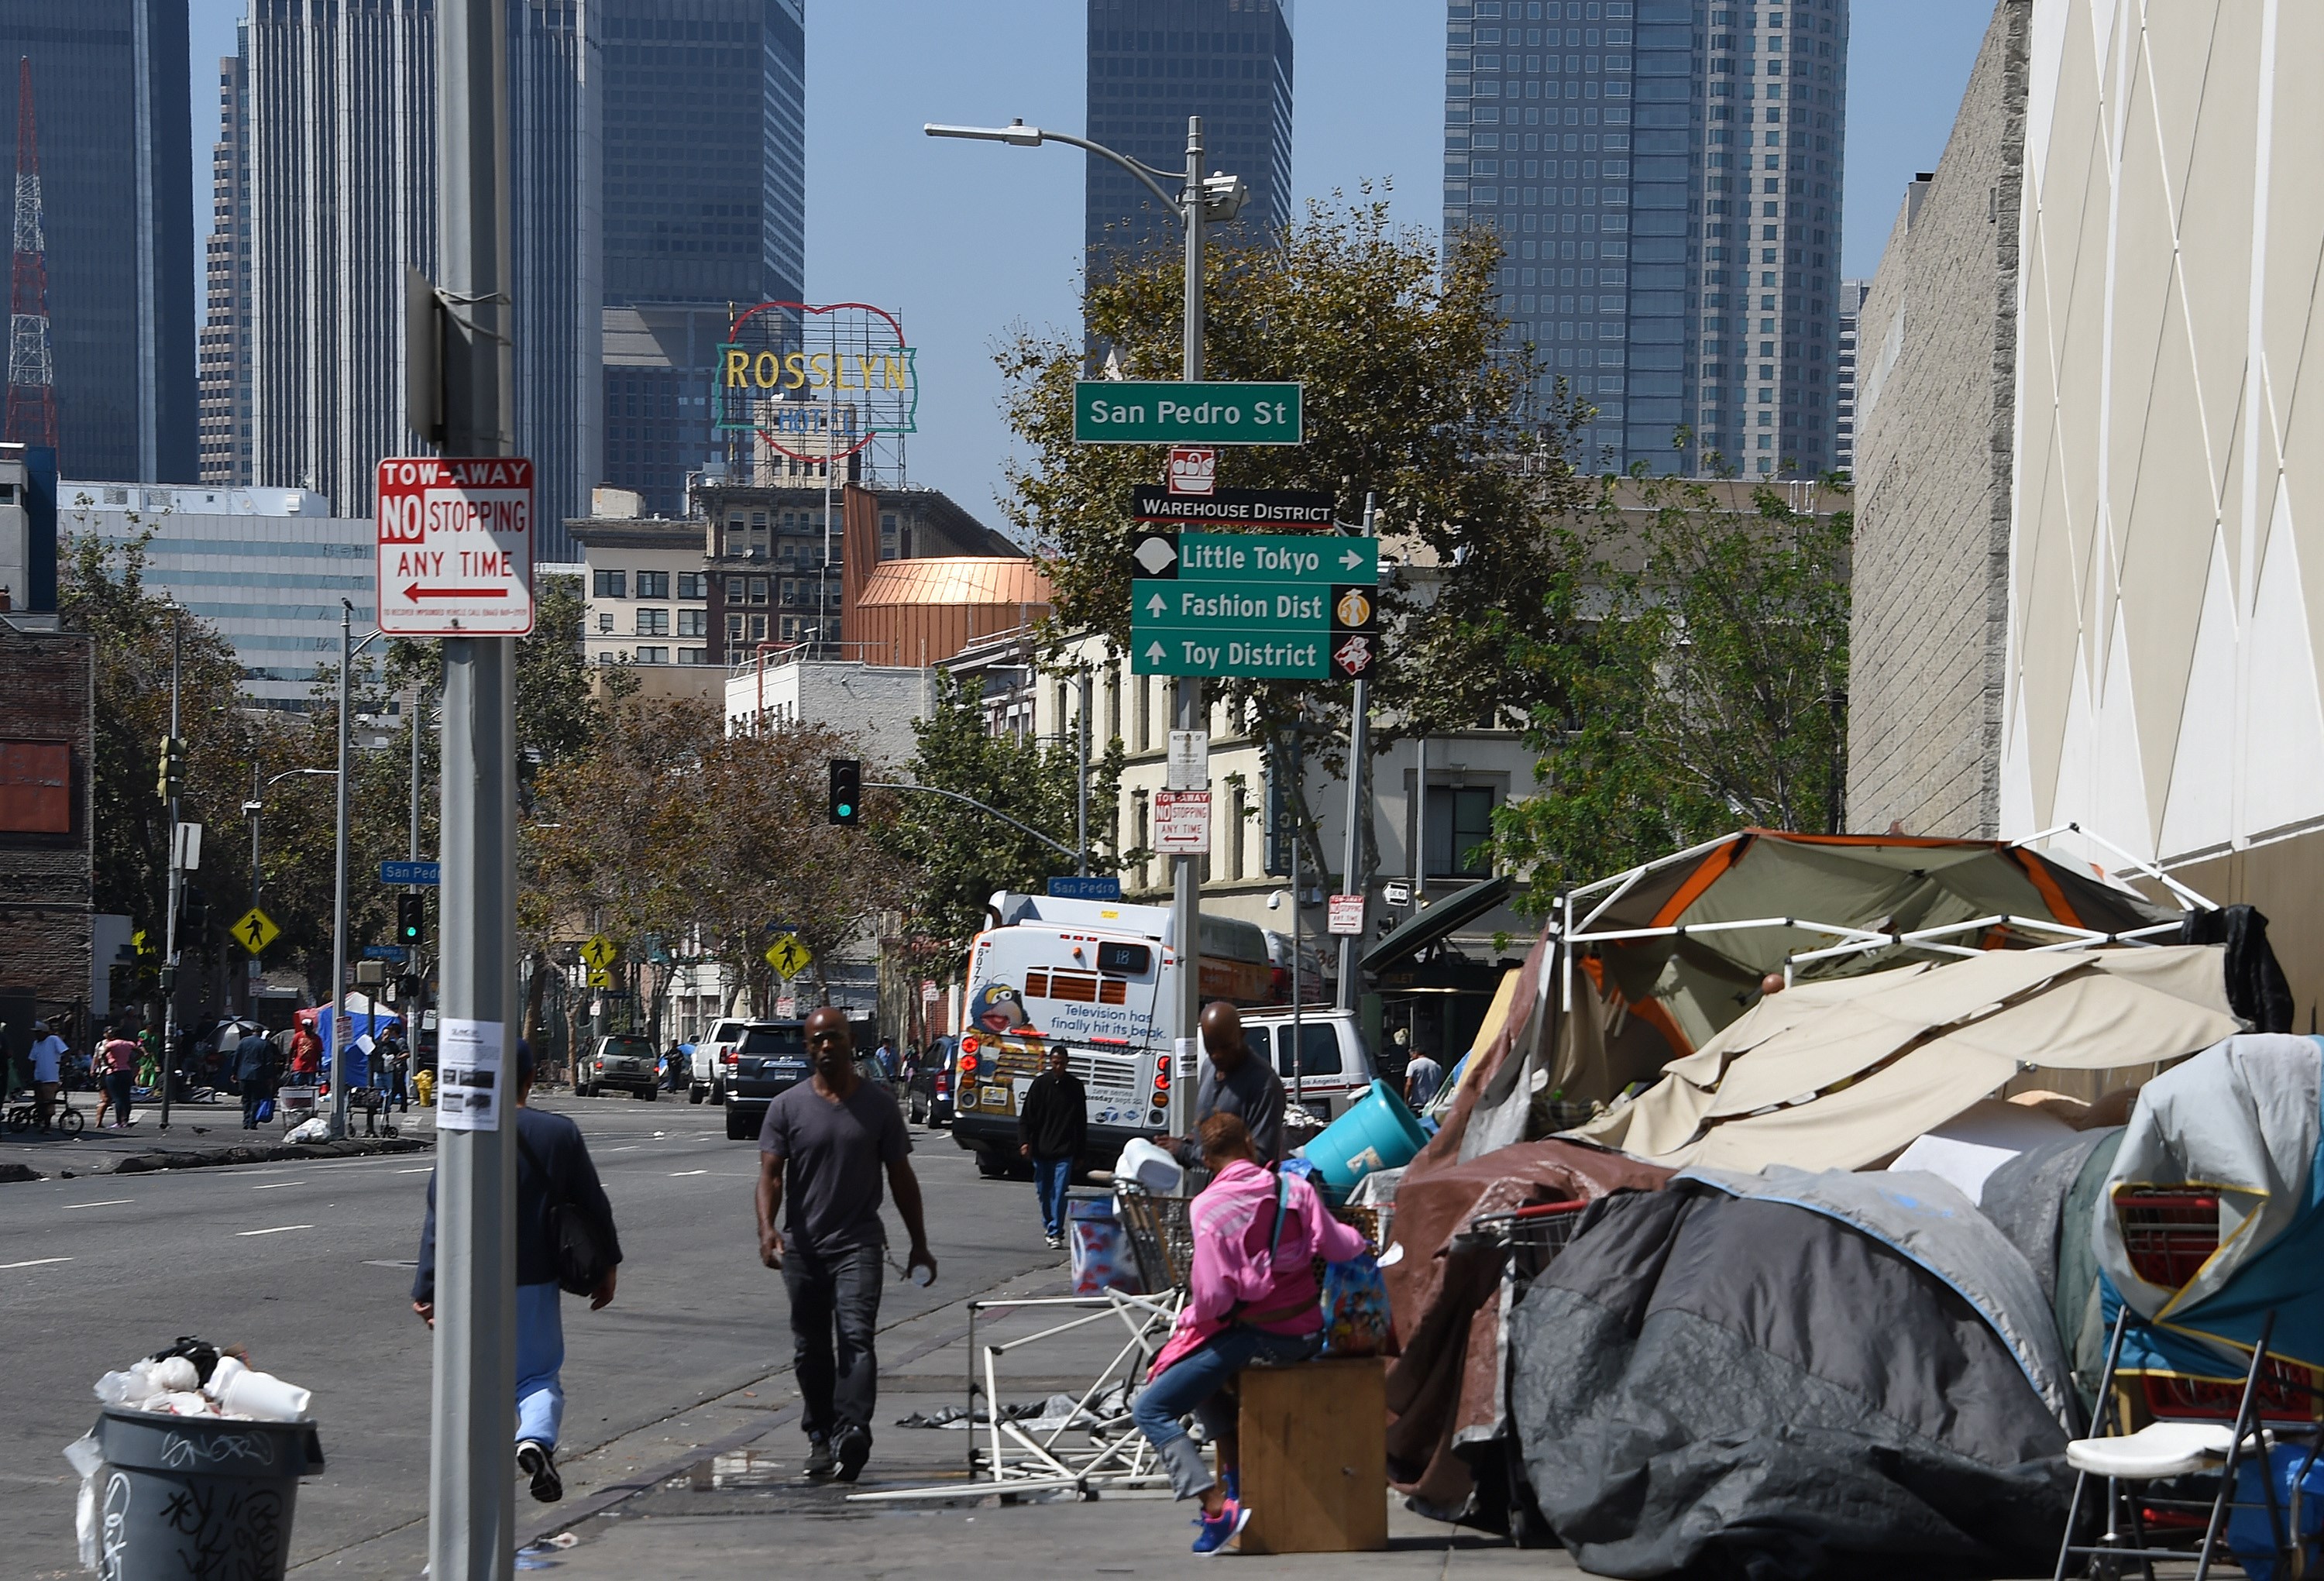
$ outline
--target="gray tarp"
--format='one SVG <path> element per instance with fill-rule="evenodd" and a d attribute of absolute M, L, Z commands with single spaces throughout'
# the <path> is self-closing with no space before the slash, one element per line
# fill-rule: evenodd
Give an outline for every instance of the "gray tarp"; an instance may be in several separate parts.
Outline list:
<path fill-rule="evenodd" d="M 1681 1179 L 1661 1192 L 1619 1194 L 1594 1206 L 1574 1243 L 1536 1282 L 1511 1318 L 1512 1408 L 1530 1487 L 1543 1516 L 1584 1567 L 1601 1575 L 1798 1577 L 2045 1573 L 2053 1562 L 2070 1484 L 2061 1459 L 2068 1431 L 2043 1393 L 2062 1395 L 2056 1338 L 2029 1269 L 1990 1226 L 1960 1234 L 1922 1221 L 1940 1207 L 1982 1225 L 1964 1198 L 1933 1180 L 1902 1216 L 1832 1187 L 1820 1190 L 1733 1194 L 1707 1180 Z"/>

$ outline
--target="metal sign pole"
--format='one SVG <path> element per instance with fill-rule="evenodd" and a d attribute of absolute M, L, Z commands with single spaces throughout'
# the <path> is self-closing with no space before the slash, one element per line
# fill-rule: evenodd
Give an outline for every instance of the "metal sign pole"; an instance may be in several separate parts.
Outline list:
<path fill-rule="evenodd" d="M 498 1071 L 492 1095 L 493 1129 L 438 1128 L 437 1307 L 432 1397 L 429 1573 L 437 1581 L 511 1581 L 514 1557 L 515 1156 L 509 1096 L 517 1062 L 508 1025 L 514 1002 L 513 638 L 466 637 L 443 640 L 439 1062 Z M 497 0 L 437 0 L 441 284 L 449 303 L 445 351 L 445 453 L 456 455 L 510 455 L 512 364 L 505 6 Z"/>
<path fill-rule="evenodd" d="M 1174 859 L 1173 932 L 1180 966 L 1177 1010 L 1178 1050 L 1190 1057 L 1176 1059 L 1171 1090 L 1170 1134 L 1183 1137 L 1191 1134 L 1199 1068 L 1200 974 L 1199 858 L 1182 854 Z M 1198 383 L 1204 376 L 1203 262 L 1204 259 L 1203 123 L 1199 115 L 1188 118 L 1185 185 L 1182 200 L 1184 243 L 1184 327 L 1182 351 L 1182 381 Z M 1205 726 L 1201 679 L 1182 676 L 1176 682 L 1176 729 L 1198 731 Z"/>
<path fill-rule="evenodd" d="M 161 1091 L 159 1126 L 164 1133 L 170 1128 L 172 1083 L 171 1078 L 176 1034 L 175 1009 L 179 958 L 178 921 L 183 889 L 183 869 L 181 863 L 180 799 L 172 786 L 168 804 L 170 841 L 164 951 L 163 960 L 170 969 L 165 974 L 159 1069 Z M 172 603 L 170 741 L 178 741 L 180 730 L 180 696 L 182 609 Z"/>
<path fill-rule="evenodd" d="M 349 1109 L 349 1085 L 342 1056 L 349 1041 L 346 1029 L 347 915 L 349 818 L 349 770 L 352 645 L 352 604 L 343 598 L 342 630 L 337 695 L 332 988 L 329 1003 L 327 1052 L 332 1092 L 331 1135 L 345 1137 Z"/>
<path fill-rule="evenodd" d="M 1369 679 L 1360 678 L 1354 682 L 1349 741 L 1347 815 L 1341 894 L 1362 894 L 1365 889 L 1360 878 L 1366 780 L 1369 751 Z M 1361 935 L 1342 934 L 1340 939 L 1336 1002 L 1339 1010 L 1354 1010 L 1357 998 L 1357 955 Z M 1362 528 L 1367 538 L 1376 535 L 1374 495 L 1367 493 Z"/>

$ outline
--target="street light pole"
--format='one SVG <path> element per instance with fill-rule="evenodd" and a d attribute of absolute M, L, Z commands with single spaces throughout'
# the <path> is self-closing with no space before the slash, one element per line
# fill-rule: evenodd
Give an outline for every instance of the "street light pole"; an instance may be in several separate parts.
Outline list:
<path fill-rule="evenodd" d="M 335 1138 L 346 1136 L 349 1098 L 346 1073 L 341 1053 L 346 1043 L 347 871 L 349 807 L 348 770 L 352 660 L 352 602 L 343 598 L 341 648 L 337 684 L 337 769 L 335 779 L 335 859 L 332 987 L 328 1024 L 328 1053 L 332 1094 L 331 1132 Z"/>
<path fill-rule="evenodd" d="M 1369 767 L 1369 680 L 1360 677 L 1354 682 L 1350 726 L 1348 769 L 1348 794 L 1342 894 L 1364 894 L 1360 873 L 1365 815 L 1365 783 Z M 1356 1008 L 1359 936 L 1343 934 L 1340 937 L 1336 998 L 1340 1010 Z M 1367 538 L 1376 536 L 1375 497 L 1367 492 L 1362 529 Z"/>
<path fill-rule="evenodd" d="M 164 960 L 169 968 L 163 998 L 163 1024 L 158 1063 L 161 1093 L 159 1128 L 166 1133 L 171 1124 L 171 1078 L 176 1032 L 175 1011 L 179 962 L 178 927 L 183 887 L 182 851 L 180 818 L 181 799 L 173 787 L 169 797 L 169 857 Z M 182 626 L 183 609 L 171 601 L 172 626 L 169 737 L 173 744 L 179 739 L 181 726 L 180 702 Z"/>
<path fill-rule="evenodd" d="M 495 1073 L 491 1129 L 438 1128 L 435 1353 L 432 1374 L 429 1566 L 433 1581 L 512 1581 L 514 1559 L 513 1404 L 515 1387 L 515 1112 L 509 1103 L 518 1061 L 509 1025 L 515 1003 L 513 638 L 461 637 L 443 640 L 439 931 L 439 1058 L 484 1077 Z M 506 6 L 499 0 L 436 0 L 438 229 L 444 296 L 464 309 L 446 316 L 444 451 L 451 455 L 512 455 L 512 338 Z"/>

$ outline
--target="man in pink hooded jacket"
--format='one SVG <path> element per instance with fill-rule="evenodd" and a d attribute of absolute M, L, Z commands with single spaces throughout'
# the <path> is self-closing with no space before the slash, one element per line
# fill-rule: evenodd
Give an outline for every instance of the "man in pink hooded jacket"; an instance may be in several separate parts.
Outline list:
<path fill-rule="evenodd" d="M 1236 1461 L 1234 1380 L 1244 1367 L 1305 1361 L 1317 1353 L 1324 1326 L 1314 1261 L 1344 1262 L 1370 1250 L 1361 1234 L 1334 1218 L 1306 1180 L 1277 1173 L 1256 1163 L 1250 1134 L 1240 1117 L 1222 1112 L 1205 1120 L 1199 1132 L 1204 1161 L 1217 1174 L 1191 1208 L 1194 1246 L 1189 1300 L 1133 1407 L 1133 1418 L 1157 1452 L 1178 1499 L 1200 1498 L 1203 1511 L 1194 1552 L 1213 1553 L 1240 1531 L 1248 1515 L 1220 1478 L 1232 1480 Z M 1219 1476 L 1213 1476 L 1180 1420 L 1190 1411 L 1199 1416 L 1218 1451 Z"/>

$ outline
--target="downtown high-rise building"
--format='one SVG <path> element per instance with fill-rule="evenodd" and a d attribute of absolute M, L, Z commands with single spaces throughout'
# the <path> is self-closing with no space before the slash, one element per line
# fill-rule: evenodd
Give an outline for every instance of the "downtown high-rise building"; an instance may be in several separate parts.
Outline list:
<path fill-rule="evenodd" d="M 217 487 L 246 487 L 253 482 L 252 371 L 248 336 L 251 279 L 250 171 L 247 155 L 248 103 L 245 51 L 238 29 L 237 54 L 220 59 L 218 83 L 221 132 L 213 152 L 213 225 L 207 249 L 206 314 L 199 339 L 199 480 Z"/>
<path fill-rule="evenodd" d="M 1163 171 L 1185 170 L 1189 115 L 1204 117 L 1205 170 L 1231 172 L 1247 183 L 1250 196 L 1239 218 L 1218 232 L 1227 244 L 1266 235 L 1290 219 L 1294 72 L 1293 21 L 1289 0 L 1088 0 L 1086 137 Z M 1092 156 L 1085 162 L 1085 247 L 1090 276 L 1100 279 L 1115 260 L 1155 247 L 1177 247 L 1177 225 L 1143 183 L 1110 161 Z"/>
<path fill-rule="evenodd" d="M 250 252 L 246 304 L 254 483 L 319 492 L 343 517 L 370 512 L 377 461 L 417 448 L 406 418 L 404 336 L 407 269 L 438 276 L 434 6 L 429 0 L 253 0 L 244 35 Z M 599 5 L 591 0 L 508 0 L 515 444 L 537 464 L 540 559 L 568 557 L 562 520 L 585 512 L 602 463 Z"/>
<path fill-rule="evenodd" d="M 1855 439 L 1858 384 L 1861 308 L 1871 287 L 1868 280 L 1842 280 L 1840 284 L 1840 314 L 1835 350 L 1834 399 L 1835 429 L 1832 470 L 1852 474 L 1855 464 Z"/>
<path fill-rule="evenodd" d="M 605 413 L 603 481 L 639 492 L 650 512 L 684 514 L 687 477 L 722 453 L 711 423 L 716 354 L 736 312 L 770 300 L 799 300 L 804 291 L 806 45 L 804 0 L 599 0 L 604 43 L 603 400 Z"/>
<path fill-rule="evenodd" d="M 1447 55 L 1445 226 L 1490 228 L 1505 249 L 1499 283 L 1512 340 L 1531 344 L 1548 391 L 1561 385 L 1597 409 L 1580 438 L 1585 462 L 1688 473 L 1722 464 L 1747 476 L 1814 476 L 1833 465 L 1849 0 L 1732 6 L 1693 0 L 1450 0 Z"/>
<path fill-rule="evenodd" d="M 0 0 L 0 126 L 9 139 L 8 169 L 15 169 L 20 79 L 29 61 L 42 188 L 49 331 L 60 465 L 74 474 L 146 482 L 192 482 L 198 476 L 188 18 L 185 0 Z"/>

